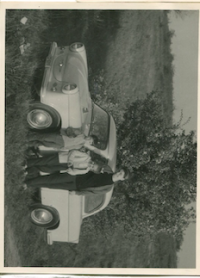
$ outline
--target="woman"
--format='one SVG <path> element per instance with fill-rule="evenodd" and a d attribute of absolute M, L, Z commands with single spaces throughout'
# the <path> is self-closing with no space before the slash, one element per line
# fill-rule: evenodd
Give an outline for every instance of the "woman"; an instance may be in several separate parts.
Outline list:
<path fill-rule="evenodd" d="M 38 158 L 32 158 L 27 160 L 27 166 L 26 170 L 29 178 L 32 178 L 41 174 L 47 173 L 49 174 L 57 172 L 63 172 L 61 173 L 72 171 L 69 173 L 73 173 L 71 172 L 78 174 L 82 174 L 86 173 L 90 170 L 95 171 L 101 171 L 102 167 L 97 163 L 93 162 L 89 154 L 85 152 L 82 152 L 78 150 L 72 150 L 68 152 L 63 152 Z"/>
<path fill-rule="evenodd" d="M 92 150 L 93 149 L 92 145 L 96 144 L 98 143 L 98 139 L 95 135 L 87 136 L 80 134 L 79 134 L 75 136 L 76 137 L 67 135 L 69 133 L 65 130 L 60 130 L 60 134 L 54 133 L 31 133 L 29 136 L 28 140 L 28 144 L 29 148 L 32 147 L 36 148 L 40 146 L 43 146 L 61 150 L 65 150 L 80 149 L 81 147 L 85 147 Z"/>

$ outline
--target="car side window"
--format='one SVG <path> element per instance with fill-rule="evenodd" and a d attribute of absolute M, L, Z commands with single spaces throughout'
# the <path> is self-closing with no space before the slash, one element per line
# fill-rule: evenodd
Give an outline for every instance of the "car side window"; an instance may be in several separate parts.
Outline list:
<path fill-rule="evenodd" d="M 98 195 L 92 194 L 94 195 L 86 195 L 85 198 L 85 213 L 90 213 L 98 209 L 103 205 L 105 197 L 105 194 L 99 194 L 101 195 L 97 194 Z"/>

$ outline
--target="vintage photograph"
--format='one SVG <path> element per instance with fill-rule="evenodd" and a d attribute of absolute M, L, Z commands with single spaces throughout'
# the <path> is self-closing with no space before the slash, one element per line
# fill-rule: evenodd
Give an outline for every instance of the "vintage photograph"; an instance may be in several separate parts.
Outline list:
<path fill-rule="evenodd" d="M 199 10 L 193 10 L 85 9 L 21 9 L 7 8 L 5 12 L 5 178 L 4 201 L 4 268 L 18 267 L 107 268 L 121 268 L 192 269 L 196 268 L 197 133 L 198 46 L 199 32 Z"/>

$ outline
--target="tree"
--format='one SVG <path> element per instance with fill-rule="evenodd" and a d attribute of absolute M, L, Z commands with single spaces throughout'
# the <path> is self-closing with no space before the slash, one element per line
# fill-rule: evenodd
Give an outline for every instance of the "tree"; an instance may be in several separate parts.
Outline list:
<path fill-rule="evenodd" d="M 191 11 L 190 9 L 190 11 L 184 10 L 176 10 L 172 11 L 169 11 L 174 14 L 176 18 L 181 18 L 183 20 L 187 17 L 188 17 L 194 14 L 195 11 Z"/>
<path fill-rule="evenodd" d="M 124 120 L 118 130 L 118 153 L 119 163 L 128 167 L 133 172 L 133 179 L 124 186 L 116 190 L 123 193 L 126 197 L 124 204 L 124 210 L 127 216 L 130 213 L 128 222 L 129 229 L 132 230 L 132 224 L 136 222 L 135 217 L 141 223 L 140 230 L 144 231 L 148 226 L 158 231 L 164 229 L 174 234 L 178 234 L 186 228 L 191 217 L 195 218 L 195 209 L 186 209 L 185 205 L 189 204 L 196 199 L 197 148 L 197 144 L 194 139 L 195 134 L 193 131 L 186 135 L 184 130 L 181 129 L 181 122 L 170 127 L 165 127 L 165 119 L 161 109 L 161 104 L 156 95 L 153 91 L 143 100 L 138 100 L 128 107 L 124 115 Z M 130 220 L 134 217 L 134 221 Z"/>
<path fill-rule="evenodd" d="M 131 242 L 133 236 L 141 237 L 147 234 L 151 237 L 160 232 L 166 232 L 177 238 L 177 248 L 179 248 L 183 239 L 183 234 L 184 230 L 188 225 L 191 219 L 195 219 L 195 208 L 186 208 L 186 206 L 196 199 L 197 144 L 194 139 L 195 136 L 194 131 L 187 135 L 181 128 L 181 121 L 173 126 L 166 126 L 161 104 L 155 92 L 147 95 L 144 100 L 138 100 L 131 104 L 120 119 L 122 123 L 118 125 L 118 166 L 127 166 L 133 174 L 133 178 L 129 181 L 120 183 L 116 186 L 109 206 L 104 210 L 93 217 L 86 220 L 84 228 L 84 234 L 87 235 L 91 229 L 95 229 L 95 236 L 102 235 L 106 238 L 111 238 L 114 232 L 123 229 L 123 237 L 127 239 Z M 114 109 L 114 116 L 118 109 Z"/>

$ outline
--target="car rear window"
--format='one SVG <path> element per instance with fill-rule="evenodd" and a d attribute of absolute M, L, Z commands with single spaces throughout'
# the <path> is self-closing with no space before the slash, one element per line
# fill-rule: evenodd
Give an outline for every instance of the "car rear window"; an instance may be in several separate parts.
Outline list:
<path fill-rule="evenodd" d="M 93 212 L 98 209 L 103 205 L 105 198 L 105 194 L 99 194 L 101 195 L 96 194 L 98 195 L 86 195 L 85 198 L 85 213 L 89 213 Z"/>

